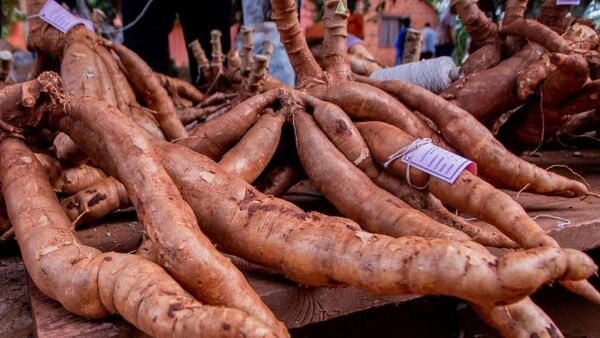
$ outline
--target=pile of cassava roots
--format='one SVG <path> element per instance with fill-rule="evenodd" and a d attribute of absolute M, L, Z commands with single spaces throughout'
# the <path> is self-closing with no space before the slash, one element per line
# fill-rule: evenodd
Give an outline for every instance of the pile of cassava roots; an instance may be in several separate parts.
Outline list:
<path fill-rule="evenodd" d="M 191 46 L 205 84 L 200 89 L 187 82 L 156 73 L 133 51 L 104 39 L 79 24 L 63 34 L 36 16 L 45 0 L 28 0 L 29 48 L 38 54 L 31 81 L 5 86 L 0 92 L 0 178 L 4 208 L 0 212 L 0 221 L 11 224 L 28 271 L 37 288 L 71 312 L 87 318 L 102 318 L 116 313 L 145 333 L 157 337 L 289 337 L 287 329 L 263 302 L 231 260 L 232 256 L 269 268 L 302 285 L 334 287 L 352 286 L 370 293 L 385 295 L 448 295 L 466 300 L 488 324 L 507 337 L 562 337 L 559 327 L 528 297 L 542 286 L 554 282 L 600 305 L 600 295 L 586 279 L 597 272 L 593 260 L 578 250 L 562 248 L 501 188 L 571 198 L 594 195 L 584 183 L 545 170 L 527 162 L 506 149 L 487 128 L 503 114 L 512 113 L 497 135 L 503 140 L 511 140 L 510 147 L 535 146 L 557 132 L 573 114 L 597 109 L 589 93 L 598 93 L 598 83 L 589 79 L 599 38 L 593 29 L 565 15 L 568 9 L 546 0 L 538 20 L 522 18 L 527 1 L 508 0 L 503 24 L 492 23 L 471 0 L 454 0 L 452 5 L 473 38 L 473 51 L 462 68 L 467 75 L 439 95 L 402 81 L 378 81 L 353 74 L 346 49 L 348 9 L 344 0 L 324 0 L 324 21 L 326 29 L 319 64 L 311 54 L 298 21 L 295 0 L 271 0 L 272 15 L 297 77 L 297 88 L 286 87 L 266 74 L 272 45 L 264 55 L 252 55 L 252 29 L 242 28 L 242 50 L 229 52 L 225 68 L 219 32 L 213 32 L 211 61 L 196 41 Z M 137 251 L 128 253 L 104 252 L 79 242 L 74 230 L 129 207 L 144 228 L 144 238 Z M 437 146 L 476 162 L 479 174 L 464 170 L 452 184 L 405 164 L 393 156 L 420 139 L 429 139 Z M 308 179 L 336 210 L 329 215 L 306 210 L 280 197 L 302 179 Z M 462 212 L 487 223 L 481 227 L 462 218 Z M 493 255 L 487 247 L 508 248 L 503 256 Z"/>

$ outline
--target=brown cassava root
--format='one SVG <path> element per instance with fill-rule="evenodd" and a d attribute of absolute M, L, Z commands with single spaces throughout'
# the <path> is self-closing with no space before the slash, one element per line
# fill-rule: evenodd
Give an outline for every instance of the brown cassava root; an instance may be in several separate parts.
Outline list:
<path fill-rule="evenodd" d="M 457 106 L 452 104 L 430 92 L 417 86 L 400 81 L 381 81 L 365 80 L 393 94 L 434 121 L 450 144 L 455 147 L 467 157 L 477 163 L 482 175 L 500 183 L 514 190 L 526 189 L 541 194 L 558 195 L 570 197 L 577 196 L 585 196 L 590 193 L 584 184 L 544 170 L 517 157 L 505 149 L 484 126 L 477 122 L 474 117 L 464 110 Z"/>
<path fill-rule="evenodd" d="M 413 168 L 408 173 L 413 184 L 420 186 L 424 186 L 445 204 L 454 207 L 463 212 L 494 225 L 520 245 L 527 247 L 535 247 L 547 245 L 554 245 L 556 242 L 546 235 L 542 230 L 526 213 L 520 205 L 507 195 L 468 171 L 463 171 L 454 183 L 450 184 Z M 359 129 L 367 142 L 378 163 L 382 164 L 395 151 L 411 144 L 415 140 L 401 130 L 389 125 L 379 122 L 364 122 L 357 125 Z M 397 160 L 389 165 L 386 170 L 396 176 L 406 179 L 408 166 L 401 161 Z"/>
<path fill-rule="evenodd" d="M 160 79 L 142 59 L 129 49 L 122 45 L 110 43 L 108 45 L 119 57 L 123 64 L 128 70 L 132 84 L 144 99 L 147 106 L 155 111 L 157 119 L 166 136 L 172 139 L 176 139 L 186 137 L 187 133 L 177 116 L 176 110 L 165 89 L 162 87 Z"/>
<path fill-rule="evenodd" d="M 257 121 L 246 133 L 237 145 L 228 151 L 219 162 L 219 165 L 227 172 L 238 176 L 251 184 L 266 167 L 276 151 L 281 135 L 282 127 L 285 121 L 285 116 L 281 113 L 264 113 L 259 117 Z"/>
<path fill-rule="evenodd" d="M 481 153 L 482 148 L 489 145 L 494 151 L 499 150 L 502 156 L 506 154 L 512 156 L 496 140 L 492 141 L 480 128 L 476 120 L 474 126 L 476 133 L 471 132 L 468 126 L 475 120 L 470 120 L 457 126 L 463 129 L 456 129 L 457 124 L 462 118 L 462 114 L 454 111 L 455 115 L 450 124 L 443 120 L 430 111 L 436 110 L 443 111 L 447 107 L 433 105 L 429 107 L 431 116 L 424 114 L 434 123 L 426 124 L 416 116 L 412 118 L 413 113 L 404 108 L 406 118 L 402 119 L 396 117 L 394 109 L 387 109 L 384 115 L 372 107 L 398 107 L 400 102 L 384 95 L 375 94 L 381 92 L 368 85 L 359 86 L 352 83 L 353 77 L 344 75 L 343 66 L 332 64 L 325 67 L 326 72 L 320 69 L 310 54 L 299 32 L 297 20 L 290 14 L 296 10 L 293 1 L 282 0 L 273 2 L 274 15 L 283 40 L 293 66 L 300 79 L 299 87 L 306 90 L 309 95 L 303 94 L 278 92 L 273 95 L 279 96 L 258 109 L 247 106 L 221 120 L 220 118 L 214 120 L 215 132 L 206 127 L 200 139 L 209 148 L 215 149 L 211 153 L 215 154 L 217 159 L 240 140 L 266 106 L 275 105 L 273 108 L 298 105 L 289 117 L 296 126 L 302 125 L 306 127 L 312 119 L 318 121 L 318 111 L 314 99 L 306 98 L 311 95 L 338 105 L 355 119 L 378 120 L 398 118 L 398 127 L 403 128 L 417 126 L 408 133 L 414 137 L 431 137 L 441 145 L 449 148 L 453 146 L 467 156 L 478 155 L 479 161 L 490 162 L 495 166 L 502 164 L 500 158 L 491 157 L 490 153 Z M 314 120 L 308 131 L 295 127 L 298 147 L 304 148 L 304 154 L 303 165 L 313 181 L 317 180 L 320 184 L 321 191 L 327 187 L 327 178 L 332 181 L 336 179 L 335 175 L 328 176 L 329 171 L 339 173 L 345 171 L 339 171 L 340 162 L 348 172 L 358 172 L 351 170 L 343 156 L 360 168 L 364 173 L 376 173 L 376 170 L 370 170 L 366 164 L 363 154 L 359 150 L 351 149 L 342 150 L 342 154 L 336 153 L 322 133 L 321 128 L 331 140 L 335 138 L 328 133 L 322 125 L 316 126 Z M 511 164 L 502 169 L 507 181 L 511 181 L 515 189 L 520 189 L 530 181 L 535 181 L 534 191 L 550 194 L 561 194 L 569 196 L 589 194 L 584 185 L 562 177 L 545 174 L 542 170 L 525 163 L 515 157 L 509 157 Z M 345 49 L 338 45 L 345 40 L 341 37 L 346 33 L 339 26 L 331 25 L 337 21 L 345 25 L 345 5 L 342 0 L 341 6 L 325 6 L 325 12 L 326 27 L 332 27 L 324 33 L 329 34 L 331 43 L 326 44 L 324 54 L 338 57 L 341 53 L 344 57 Z M 530 58 L 531 54 L 542 56 L 544 51 L 543 47 L 530 44 L 518 57 L 506 66 L 504 70 L 509 76 L 504 81 L 508 84 L 514 83 L 514 77 L 509 70 L 525 65 L 531 61 L 535 61 L 535 57 Z M 533 327 L 524 322 L 515 323 L 507 321 L 501 321 L 499 317 L 495 316 L 489 321 L 494 321 L 495 326 L 504 330 L 508 330 L 508 325 L 518 326 L 520 332 L 538 333 L 541 326 Z M 516 314 L 532 314 L 541 312 L 532 304 L 514 307 L 512 311 Z M 344 208 L 348 214 L 354 211 L 341 196 L 337 202 L 337 209 Z M 413 101 L 401 97 L 402 101 L 412 108 L 421 111 L 423 106 L 417 106 Z M 243 201 L 253 200 L 254 196 L 246 193 L 236 192 Z M 477 150 L 467 153 L 467 144 L 477 144 Z M 350 129 L 340 124 L 337 133 L 347 133 Z M 191 203 L 197 214 L 201 212 L 200 207 L 196 208 L 190 200 L 193 196 L 187 197 L 184 191 L 184 197 Z M 506 100 L 500 103 L 508 108 L 515 104 L 511 100 Z M 358 97 L 358 102 L 353 111 L 348 103 Z M 331 201 L 336 199 L 335 192 L 330 189 L 328 194 Z M 356 212 L 352 218 L 358 219 L 365 216 L 360 212 Z M 522 167 L 526 170 L 515 172 L 511 166 Z M 251 209 L 253 216 L 265 209 Z M 230 130 L 226 128 L 225 120 L 235 127 Z M 440 129 L 444 137 L 435 134 L 436 127 Z M 420 101 L 429 101 L 427 96 L 422 96 Z M 509 311 L 508 307 L 504 308 L 500 306 L 499 311 Z M 177 161 L 172 157 L 165 165 Z M 363 181 L 365 187 L 372 187 L 367 181 Z M 345 148 L 337 143 L 332 141 L 337 148 Z M 374 181 L 375 174 L 366 175 Z M 371 106 L 364 104 L 368 100 L 372 100 Z M 444 138 L 449 141 L 451 146 L 445 145 Z M 209 183 L 214 182 L 215 177 L 210 176 Z M 341 15 L 335 15 L 332 10 L 339 11 Z M 390 102 L 386 106 L 382 99 L 386 99 Z M 238 240 L 232 240 L 233 246 L 237 245 Z M 417 121 L 416 124 L 405 123 L 407 121 Z M 166 149 L 164 156 L 170 155 L 174 151 L 167 153 Z M 303 142 L 314 147 L 302 146 Z M 518 186 L 521 181 L 527 182 L 522 186 Z M 484 143 L 478 143 L 483 135 Z M 486 307 L 490 312 L 497 311 L 490 308 Z M 464 134 L 464 141 L 458 137 Z M 540 322 L 552 323 L 545 319 Z M 333 157 L 339 161 L 327 159 Z M 176 178 L 172 175 L 176 181 L 183 178 Z M 308 168 L 312 168 L 312 176 Z M 315 117 L 309 116 L 304 110 Z M 207 139 L 213 140 L 212 145 Z M 318 161 L 324 158 L 328 161 Z M 201 182 L 195 182 L 198 187 Z M 182 184 L 177 183 L 182 190 Z M 312 137 L 320 141 L 311 140 Z M 194 186 L 188 182 L 189 187 Z M 411 90 L 411 95 L 416 91 Z M 434 100 L 435 104 L 441 103 Z M 190 145 L 193 150 L 195 145 Z M 541 174 L 541 179 L 536 178 Z M 327 96 L 327 92 L 332 93 Z M 489 163 L 483 165 L 493 165 Z"/>
<path fill-rule="evenodd" d="M 71 223 L 59 205 L 40 165 L 33 153 L 19 140 L 4 137 L 0 142 L 0 170 L 3 192 L 7 199 L 8 212 L 15 229 L 27 269 L 37 287 L 50 297 L 58 301 L 70 311 L 88 318 L 100 318 L 116 312 L 144 332 L 157 337 L 186 337 L 200 335 L 219 337 L 276 337 L 273 333 L 261 323 L 238 310 L 202 305 L 181 288 L 161 267 L 140 257 L 112 252 L 102 253 L 95 249 L 78 243 L 71 231 Z"/>
<path fill-rule="evenodd" d="M 477 242 L 483 245 L 505 247 L 516 247 L 515 243 L 499 232 L 490 231 L 472 225 L 447 210 L 435 197 L 428 193 L 414 188 L 381 170 L 376 166 L 369 149 L 361 134 L 350 119 L 341 109 L 329 103 L 312 100 L 318 102 L 312 114 L 317 123 L 330 140 L 341 152 L 370 178 L 377 185 L 398 197 L 415 209 L 419 210 L 440 223 L 453 227 L 469 235 Z"/>
<path fill-rule="evenodd" d="M 109 214 L 118 209 L 130 206 L 130 202 L 124 186 L 115 179 L 111 177 L 107 177 L 91 185 L 71 196 L 61 201 L 61 205 L 72 222 L 76 225 L 93 222 Z"/>
<path fill-rule="evenodd" d="M 597 101 L 586 107 L 589 102 L 587 88 L 582 88 L 583 84 L 590 81 L 590 75 L 598 64 L 598 35 L 594 29 L 583 24 L 581 20 L 567 15 L 571 6 L 558 4 L 552 0 L 544 1 L 537 19 L 524 19 L 527 0 L 506 0 L 504 19 L 501 26 L 491 22 L 477 6 L 476 1 L 464 0 L 455 0 L 452 4 L 472 38 L 472 52 L 462 66 L 468 76 L 450 85 L 440 96 L 464 109 L 488 126 L 503 125 L 498 137 L 514 152 L 532 149 L 536 151 L 549 140 L 570 120 L 571 116 L 597 107 Z"/>
<path fill-rule="evenodd" d="M 595 267 L 587 257 L 575 251 L 543 248 L 511 254 L 498 259 L 476 244 L 408 237 L 396 239 L 362 232 L 350 221 L 317 214 L 306 214 L 291 204 L 265 196 L 239 179 L 230 177 L 208 159 L 187 149 L 158 140 L 146 141 L 138 135 L 144 133 L 116 111 L 91 99 L 71 98 L 65 114 L 61 105 L 53 115 L 52 121 L 62 129 L 68 129 L 75 141 L 81 143 L 100 164 L 107 161 L 97 154 L 107 150 L 116 159 L 105 165 L 108 172 L 118 172 L 123 183 L 141 200 L 144 195 L 144 182 L 136 182 L 137 186 L 129 187 L 130 179 L 121 168 L 122 163 L 129 164 L 130 171 L 139 158 L 127 160 L 121 153 L 127 153 L 126 139 L 115 135 L 115 145 L 104 139 L 105 145 L 98 145 L 99 138 L 87 139 L 76 135 L 94 135 L 109 129 L 118 135 L 122 132 L 137 139 L 137 147 L 144 146 L 143 159 L 147 167 L 151 166 L 152 152 L 156 151 L 166 169 L 203 223 L 202 227 L 224 249 L 248 259 L 274 268 L 303 283 L 322 285 L 347 283 L 378 293 L 437 293 L 454 295 L 482 304 L 517 301 L 548 281 L 562 277 L 576 280 L 587 277 Z M 305 257 L 308 262 L 317 260 L 323 264 L 301 264 L 297 261 L 282 261 L 271 253 L 274 249 L 280 252 L 302 250 L 290 257 Z M 362 270 L 360 261 L 377 256 L 381 257 L 373 260 L 368 271 Z M 339 261 L 343 252 L 364 257 Z M 102 112 L 103 121 L 112 121 L 109 128 L 103 125 L 94 111 Z M 461 263 L 455 270 L 448 268 L 461 261 L 469 266 L 466 276 Z M 271 232 L 270 240 L 255 233 L 261 229 Z M 276 232 L 285 237 L 292 236 L 286 241 L 273 241 Z M 319 259 L 325 249 L 340 253 L 333 256 L 326 255 Z M 381 274 L 381 283 L 372 283 L 374 273 Z M 145 208 L 151 208 L 153 202 L 144 199 Z M 207 207 L 205 203 L 223 206 L 218 209 Z M 84 124 L 71 124 L 72 119 L 80 119 Z M 204 197 L 198 198 L 196 191 L 203 191 Z M 378 256 L 382 250 L 392 255 Z M 189 175 L 193 167 L 198 175 Z M 472 283 L 484 283 L 476 288 Z M 396 271 L 387 278 L 388 271 Z M 246 240 L 235 240 L 240 235 Z M 390 268 L 397 265 L 407 268 Z M 263 227 L 271 223 L 268 230 Z M 255 247 L 263 248 L 259 253 Z M 333 226 L 335 231 L 326 230 Z M 326 262 L 323 257 L 331 257 Z M 406 274 L 411 271 L 410 279 Z"/>
<path fill-rule="evenodd" d="M 35 154 L 38 160 L 44 168 L 54 191 L 69 194 L 73 194 L 78 192 L 97 182 L 102 180 L 107 176 L 104 172 L 94 167 L 84 164 L 73 166 L 69 166 L 48 155 L 42 154 Z"/>
<path fill-rule="evenodd" d="M 281 332 L 285 332 L 283 326 L 263 303 L 241 274 L 227 259 L 220 255 L 205 236 L 200 232 L 195 218 L 159 162 L 147 138 L 140 129 L 117 110 L 103 102 L 92 98 L 76 98 L 69 98 L 69 105 L 55 107 L 52 116 L 55 125 L 68 132 L 72 139 L 106 170 L 121 181 L 128 191 L 131 202 L 136 209 L 139 218 L 146 227 L 146 232 L 152 244 L 153 253 L 152 258 L 162 265 L 188 290 L 195 296 L 211 304 L 227 305 L 252 314 L 265 323 Z M 99 135 L 109 133 L 110 137 L 101 137 L 105 142 L 100 149 L 88 138 L 89 132 Z M 79 132 L 72 123 L 76 120 L 89 128 L 85 133 Z M 185 250 L 185 255 L 177 254 L 178 250 Z M 235 289 L 235 294 L 222 291 Z M 180 248 L 173 251 L 173 246 Z"/>
<path fill-rule="evenodd" d="M 317 285 L 350 284 L 377 293 L 398 293 L 447 294 L 464 298 L 474 303 L 483 317 L 506 335 L 542 335 L 555 325 L 526 297 L 543 283 L 562 279 L 574 289 L 586 284 L 578 283 L 594 271 L 595 267 L 586 256 L 576 251 L 560 249 L 538 233 L 526 244 L 522 237 L 512 236 L 522 245 L 539 245 L 538 240 L 551 246 L 512 253 L 498 260 L 483 248 L 469 240 L 479 233 L 459 217 L 453 217 L 429 191 L 414 195 L 400 177 L 394 177 L 380 168 L 347 113 L 355 119 L 384 121 L 402 129 L 412 138 L 430 137 L 437 144 L 452 151 L 454 147 L 486 168 L 485 176 L 505 175 L 515 190 L 522 183 L 534 181 L 533 190 L 550 194 L 585 195 L 588 191 L 559 176 L 537 176 L 545 173 L 512 157 L 504 164 L 506 150 L 491 140 L 476 121 L 467 118 L 451 104 L 446 106 L 413 88 L 408 88 L 409 96 L 417 96 L 426 103 L 419 106 L 410 98 L 401 97 L 402 102 L 369 84 L 357 84 L 346 62 L 346 23 L 348 11 L 345 2 L 329 0 L 325 5 L 326 44 L 324 54 L 328 59 L 324 72 L 310 55 L 295 15 L 295 2 L 290 0 L 273 0 L 274 16 L 304 93 L 287 90 L 277 90 L 258 95 L 195 129 L 191 136 L 175 141 L 222 162 L 227 171 L 243 174 L 243 179 L 227 174 L 212 161 L 178 145 L 152 139 L 127 118 L 104 103 L 121 108 L 116 93 L 103 93 L 114 79 L 94 79 L 92 95 L 103 99 L 105 103 L 79 98 L 81 93 L 64 98 L 54 93 L 51 104 L 50 125 L 66 132 L 107 173 L 122 181 L 150 237 L 139 253 L 161 264 L 198 298 L 250 312 L 282 336 L 286 333 L 243 283 L 223 283 L 232 271 L 215 273 L 212 269 L 216 256 L 193 255 L 186 262 L 170 252 L 185 241 L 187 250 L 196 249 L 197 235 L 189 229 L 199 225 L 189 216 L 191 207 L 203 230 L 221 249 L 273 268 L 302 283 Z M 339 210 L 361 223 L 315 213 L 305 213 L 294 205 L 262 194 L 247 184 L 263 172 L 281 144 L 282 124 L 293 123 L 300 158 L 307 173 Z M 249 64 L 260 65 L 245 55 L 238 63 L 245 71 L 232 73 L 222 67 L 219 39 L 213 36 L 213 64 L 208 65 L 211 72 L 217 74 L 211 86 L 218 87 L 233 78 L 241 79 L 240 86 L 245 93 L 257 92 L 240 74 L 253 71 Z M 531 43 L 519 51 L 527 41 L 514 34 L 507 54 L 519 54 L 504 68 L 506 85 L 515 77 L 508 72 L 518 65 L 525 66 L 544 53 L 544 48 Z M 375 230 L 397 231 L 394 236 L 416 234 L 455 239 L 455 241 L 408 237 L 394 238 L 362 232 L 359 226 Z M 494 25 L 488 38 L 478 40 L 493 52 L 504 42 Z M 355 185 L 372 193 L 373 200 L 360 203 L 347 199 Z M 47 120 L 44 113 L 29 110 L 28 116 L 36 116 L 38 123 L 21 123 L 19 128 L 37 127 Z M 199 290 L 194 277 L 208 285 L 219 285 L 226 299 L 219 299 L 216 290 Z M 506 237 L 488 232 L 486 240 L 508 246 L 517 246 Z M 513 107 L 516 93 L 511 91 L 497 107 Z M 97 68 L 99 74 L 110 68 L 102 53 L 96 52 L 95 60 L 104 60 Z M 521 20 L 519 6 L 512 1 L 516 8 L 505 25 Z M 408 200 L 425 213 L 412 210 L 397 197 Z M 270 107 L 279 118 L 259 133 L 271 118 Z M 450 110 L 450 118 L 439 117 L 434 110 Z M 231 289 L 243 294 L 242 299 L 231 299 Z M 161 224 L 176 221 L 176 227 L 168 230 Z M 458 198 L 455 205 L 471 206 L 468 201 Z M 410 110 L 424 108 L 427 118 Z M 264 77 L 257 72 L 254 78 L 259 85 Z M 163 209 L 155 195 L 168 202 Z M 539 83 L 548 82 L 549 71 Z M 491 151 L 501 152 L 499 157 L 490 156 Z M 340 179 L 347 181 L 348 185 L 339 187 Z M 449 222 L 462 231 L 447 228 Z M 189 262 L 208 262 L 209 267 Z M 539 321 L 526 320 L 531 316 L 538 316 Z M 41 104 L 48 104 L 42 91 Z M 188 270 L 193 271 L 192 277 L 183 275 Z M 102 113 L 104 121 L 90 107 Z M 206 239 L 203 249 L 210 253 Z M 527 230 L 518 226 L 514 233 Z M 98 45 L 85 45 L 93 51 Z M 257 313 L 248 310 L 256 306 Z"/>
<path fill-rule="evenodd" d="M 576 273 L 559 268 L 549 275 L 547 267 L 531 276 L 536 282 L 529 278 L 527 265 L 537 260 L 543 260 L 555 268 L 563 264 L 559 249 L 542 248 L 507 255 L 497 260 L 481 246 L 471 242 L 459 243 L 445 240 L 404 237 L 396 239 L 381 235 L 375 235 L 362 231 L 351 221 L 313 213 L 304 213 L 292 204 L 264 195 L 237 178 L 226 174 L 206 157 L 175 145 L 155 141 L 154 144 L 166 168 L 199 219 L 203 219 L 202 229 L 226 251 L 256 263 L 270 267 L 301 283 L 311 285 L 324 285 L 349 284 L 373 292 L 385 294 L 414 293 L 452 294 L 477 303 L 494 303 L 507 296 L 514 301 L 513 283 L 525 283 L 516 288 L 525 291 L 525 285 L 537 284 L 554 273 L 570 279 L 580 279 L 590 274 L 595 267 L 589 258 L 575 251 L 566 250 L 567 256 L 565 264 L 576 266 L 581 264 Z M 193 168 L 202 168 L 199 175 L 186 175 Z M 483 283 L 481 287 L 467 286 L 472 275 L 474 283 Z M 204 191 L 205 196 L 200 199 L 195 191 Z M 456 277 L 457 285 L 446 285 Z M 468 264 L 467 273 L 463 275 L 464 264 Z M 280 260 L 280 254 L 291 259 Z M 222 207 L 217 210 L 213 207 L 217 203 Z M 262 233 L 271 233 L 268 240 Z M 366 270 L 360 267 L 364 264 L 370 267 Z M 472 257 L 465 262 L 465 255 Z M 461 269 L 459 273 L 450 267 Z M 572 275 L 564 276 L 565 271 Z"/>

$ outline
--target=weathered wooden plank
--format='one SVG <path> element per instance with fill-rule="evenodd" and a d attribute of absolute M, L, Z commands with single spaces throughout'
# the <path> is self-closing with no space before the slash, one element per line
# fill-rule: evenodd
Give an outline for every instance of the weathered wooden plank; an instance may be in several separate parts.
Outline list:
<path fill-rule="evenodd" d="M 517 198 L 517 193 L 513 192 L 506 192 L 522 205 L 531 217 L 539 217 L 536 221 L 545 231 L 558 241 L 562 247 L 573 248 L 586 251 L 600 246 L 600 200 L 595 197 L 589 197 L 585 199 L 556 197 L 552 196 L 542 196 L 529 193 L 521 193 Z M 592 191 L 600 191 L 600 175 L 589 175 L 585 178 L 590 185 Z M 567 225 L 563 225 L 564 221 L 557 219 L 551 217 L 560 217 L 571 223 Z"/>

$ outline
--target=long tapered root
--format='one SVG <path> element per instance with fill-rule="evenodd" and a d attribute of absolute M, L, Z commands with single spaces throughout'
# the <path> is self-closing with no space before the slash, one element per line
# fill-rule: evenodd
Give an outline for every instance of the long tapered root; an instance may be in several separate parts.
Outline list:
<path fill-rule="evenodd" d="M 146 333 L 158 337 L 185 337 L 203 335 L 218 337 L 275 337 L 274 333 L 262 324 L 240 311 L 202 305 L 186 292 L 159 266 L 134 255 L 111 253 L 102 253 L 96 249 L 79 244 L 71 232 L 71 223 L 60 207 L 39 163 L 33 154 L 21 141 L 7 138 L 0 142 L 2 188 L 7 200 L 7 207 L 28 271 L 37 287 L 52 298 L 58 301 L 70 311 L 89 318 L 101 318 L 115 312 Z"/>
<path fill-rule="evenodd" d="M 270 267 L 302 284 L 315 285 L 349 284 L 371 292 L 386 294 L 416 293 L 421 294 L 449 294 L 483 304 L 517 301 L 542 285 L 558 278 L 581 279 L 594 274 L 595 266 L 589 257 L 577 251 L 554 248 L 539 248 L 510 254 L 498 259 L 476 243 L 459 243 L 447 240 L 406 237 L 395 239 L 358 230 L 354 222 L 315 213 L 304 213 L 292 204 L 262 194 L 238 178 L 227 175 L 210 160 L 192 151 L 175 145 L 156 142 L 156 146 L 167 170 L 198 218 L 203 219 L 202 229 L 226 251 L 256 263 Z M 209 206 L 218 203 L 226 207 L 227 213 L 217 213 Z M 201 173 L 192 177 L 186 175 L 193 168 Z M 280 254 L 297 259 L 283 261 L 278 258 Z M 270 233 L 269 239 L 259 235 L 265 231 Z M 199 199 L 196 191 L 204 191 L 204 197 Z M 569 265 L 578 260 L 577 266 Z M 321 264 L 309 263 L 316 260 Z M 255 247 L 262 247 L 257 253 Z"/>

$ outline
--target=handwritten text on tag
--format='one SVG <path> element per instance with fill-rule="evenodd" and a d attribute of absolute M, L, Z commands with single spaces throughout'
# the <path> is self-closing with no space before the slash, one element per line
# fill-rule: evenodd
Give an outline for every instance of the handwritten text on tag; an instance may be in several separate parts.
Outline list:
<path fill-rule="evenodd" d="M 405 163 L 451 184 L 453 184 L 462 171 L 466 169 L 476 174 L 476 164 L 472 161 L 450 152 L 431 143 L 427 143 L 420 146 L 414 150 L 406 153 L 401 160 Z"/>
<path fill-rule="evenodd" d="M 81 18 L 75 16 L 53 0 L 48 0 L 41 9 L 39 13 L 39 17 L 43 20 L 47 22 L 54 27 L 64 33 L 68 32 L 71 28 L 79 24 L 84 24 L 88 29 L 93 31 L 93 25 L 91 21 Z"/>

